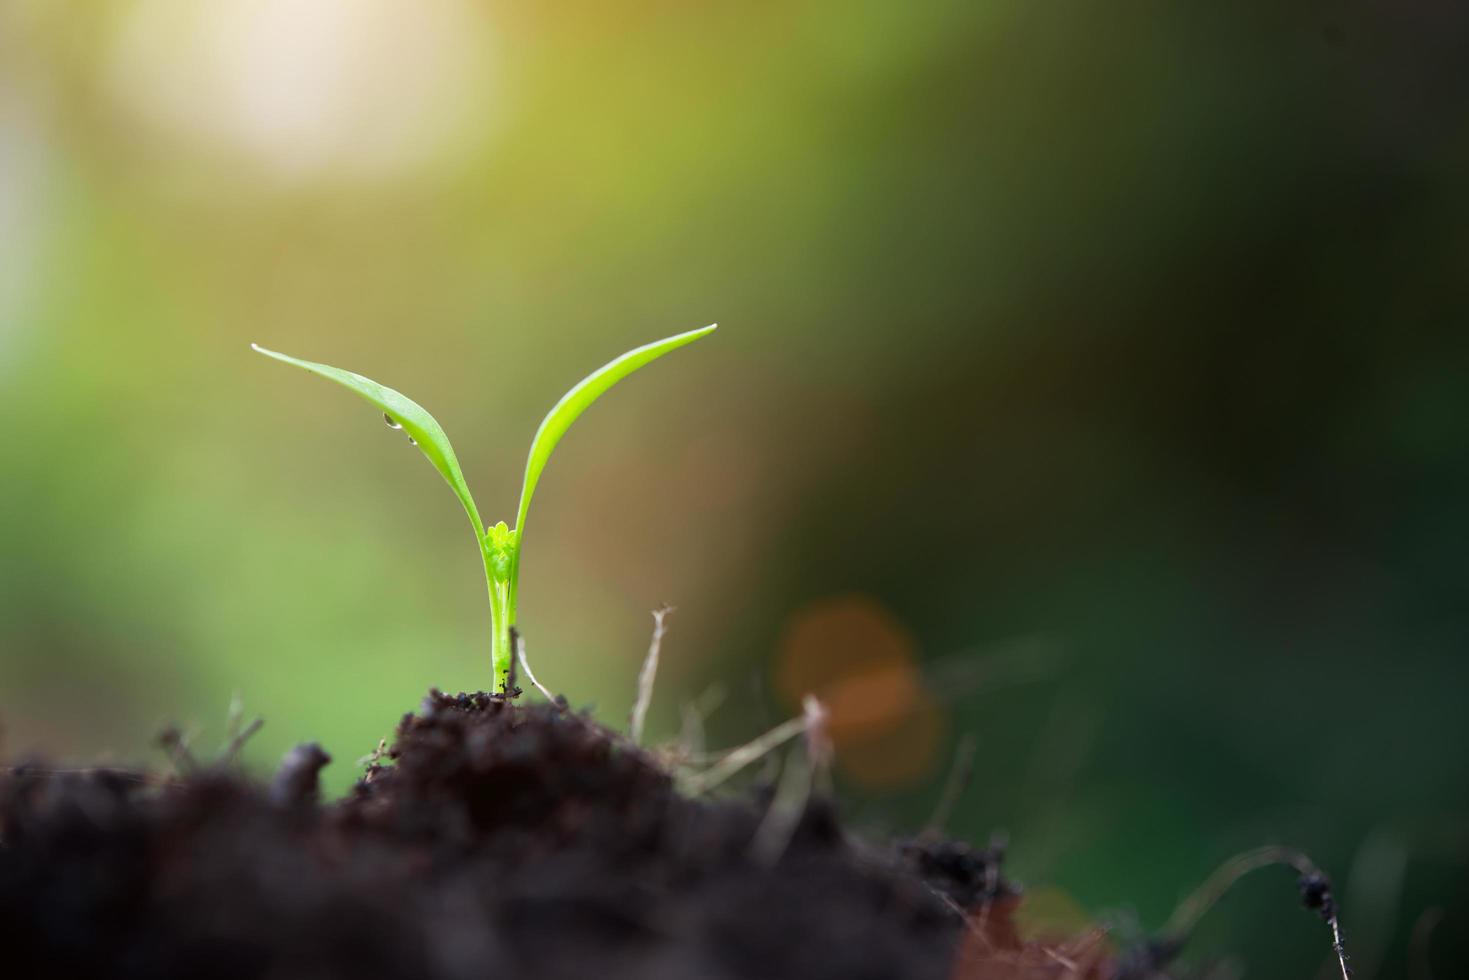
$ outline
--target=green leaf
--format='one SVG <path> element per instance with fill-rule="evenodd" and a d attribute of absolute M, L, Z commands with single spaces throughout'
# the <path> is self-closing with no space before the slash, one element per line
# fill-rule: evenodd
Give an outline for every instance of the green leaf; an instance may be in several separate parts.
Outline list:
<path fill-rule="evenodd" d="M 524 527 L 530 502 L 541 474 L 555 447 L 573 422 L 598 398 L 618 382 L 643 366 L 676 349 L 708 335 L 716 329 L 717 324 L 690 331 L 642 346 L 627 352 L 590 374 L 565 394 L 544 418 L 534 437 L 527 463 L 515 530 L 518 545 L 523 542 Z"/>
<path fill-rule="evenodd" d="M 377 407 L 383 414 L 384 421 L 390 426 L 401 429 L 442 475 L 461 502 L 475 530 L 477 539 L 483 540 L 486 532 L 449 440 L 443 429 L 428 411 L 401 393 L 355 373 L 322 364 L 299 359 L 252 344 L 252 349 L 271 358 L 293 365 L 333 381 L 351 390 Z"/>

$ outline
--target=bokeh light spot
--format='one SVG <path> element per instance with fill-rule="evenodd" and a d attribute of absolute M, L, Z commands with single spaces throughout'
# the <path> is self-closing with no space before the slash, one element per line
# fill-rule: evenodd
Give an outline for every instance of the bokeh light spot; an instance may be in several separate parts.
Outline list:
<path fill-rule="evenodd" d="M 891 612 L 870 596 L 855 594 L 817 600 L 796 611 L 787 621 L 780 642 L 775 686 L 782 700 L 794 708 L 805 694 L 815 694 L 830 713 L 829 728 L 842 772 L 870 789 L 910 784 L 931 772 L 944 727 L 935 702 L 923 688 L 914 639 Z"/>
<path fill-rule="evenodd" d="M 112 93 L 171 149 L 242 157 L 281 178 L 302 179 L 323 175 L 383 178 L 424 164 L 486 120 L 486 28 L 480 16 L 464 0 L 427 0 L 403 5 L 371 0 L 224 0 L 204 6 L 178 0 L 147 0 L 134 6 L 115 38 L 109 82 Z"/>

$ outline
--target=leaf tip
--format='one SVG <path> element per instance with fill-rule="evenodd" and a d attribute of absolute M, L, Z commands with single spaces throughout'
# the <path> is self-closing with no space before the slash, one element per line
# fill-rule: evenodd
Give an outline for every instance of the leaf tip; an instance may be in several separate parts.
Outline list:
<path fill-rule="evenodd" d="M 706 326 L 690 330 L 667 339 L 674 342 L 674 346 L 680 346 L 703 338 L 715 332 L 718 327 L 718 323 L 713 323 Z"/>

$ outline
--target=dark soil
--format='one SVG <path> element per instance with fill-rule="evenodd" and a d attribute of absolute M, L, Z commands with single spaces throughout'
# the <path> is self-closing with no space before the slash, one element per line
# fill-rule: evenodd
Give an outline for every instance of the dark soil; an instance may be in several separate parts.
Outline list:
<path fill-rule="evenodd" d="M 220 769 L 162 781 L 133 773 L 12 771 L 0 784 L 0 974 L 11 977 L 426 978 L 821 978 L 1111 977 L 1098 942 L 1067 952 L 1020 945 L 1010 919 L 1017 897 L 998 872 L 999 853 L 936 840 L 875 847 L 844 833 L 828 801 L 813 800 L 777 862 L 755 861 L 749 847 L 768 804 L 768 792 L 727 800 L 686 798 L 658 760 L 585 717 L 550 706 L 520 707 L 483 694 L 451 697 L 432 692 L 417 715 L 404 716 L 391 750 L 344 801 L 323 805 L 316 801 L 316 773 L 327 758 L 317 746 L 297 747 L 268 787 Z"/>

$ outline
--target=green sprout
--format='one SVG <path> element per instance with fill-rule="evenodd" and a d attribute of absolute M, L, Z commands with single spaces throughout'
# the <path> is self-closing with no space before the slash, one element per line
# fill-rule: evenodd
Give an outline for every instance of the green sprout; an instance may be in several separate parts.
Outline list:
<path fill-rule="evenodd" d="M 507 693 L 512 656 L 511 628 L 515 626 L 521 549 L 528 509 L 540 476 L 557 444 L 575 420 L 598 398 L 619 381 L 663 355 L 714 332 L 715 324 L 634 348 L 599 368 L 570 389 L 546 415 L 534 436 L 526 466 L 515 527 L 510 529 L 503 520 L 487 530 L 478 512 L 447 435 L 429 412 L 401 393 L 355 373 L 285 355 L 251 344 L 254 351 L 322 376 L 352 390 L 379 409 L 388 427 L 403 431 L 446 480 L 464 508 L 473 527 L 486 571 L 492 622 L 492 667 L 495 689 Z"/>

